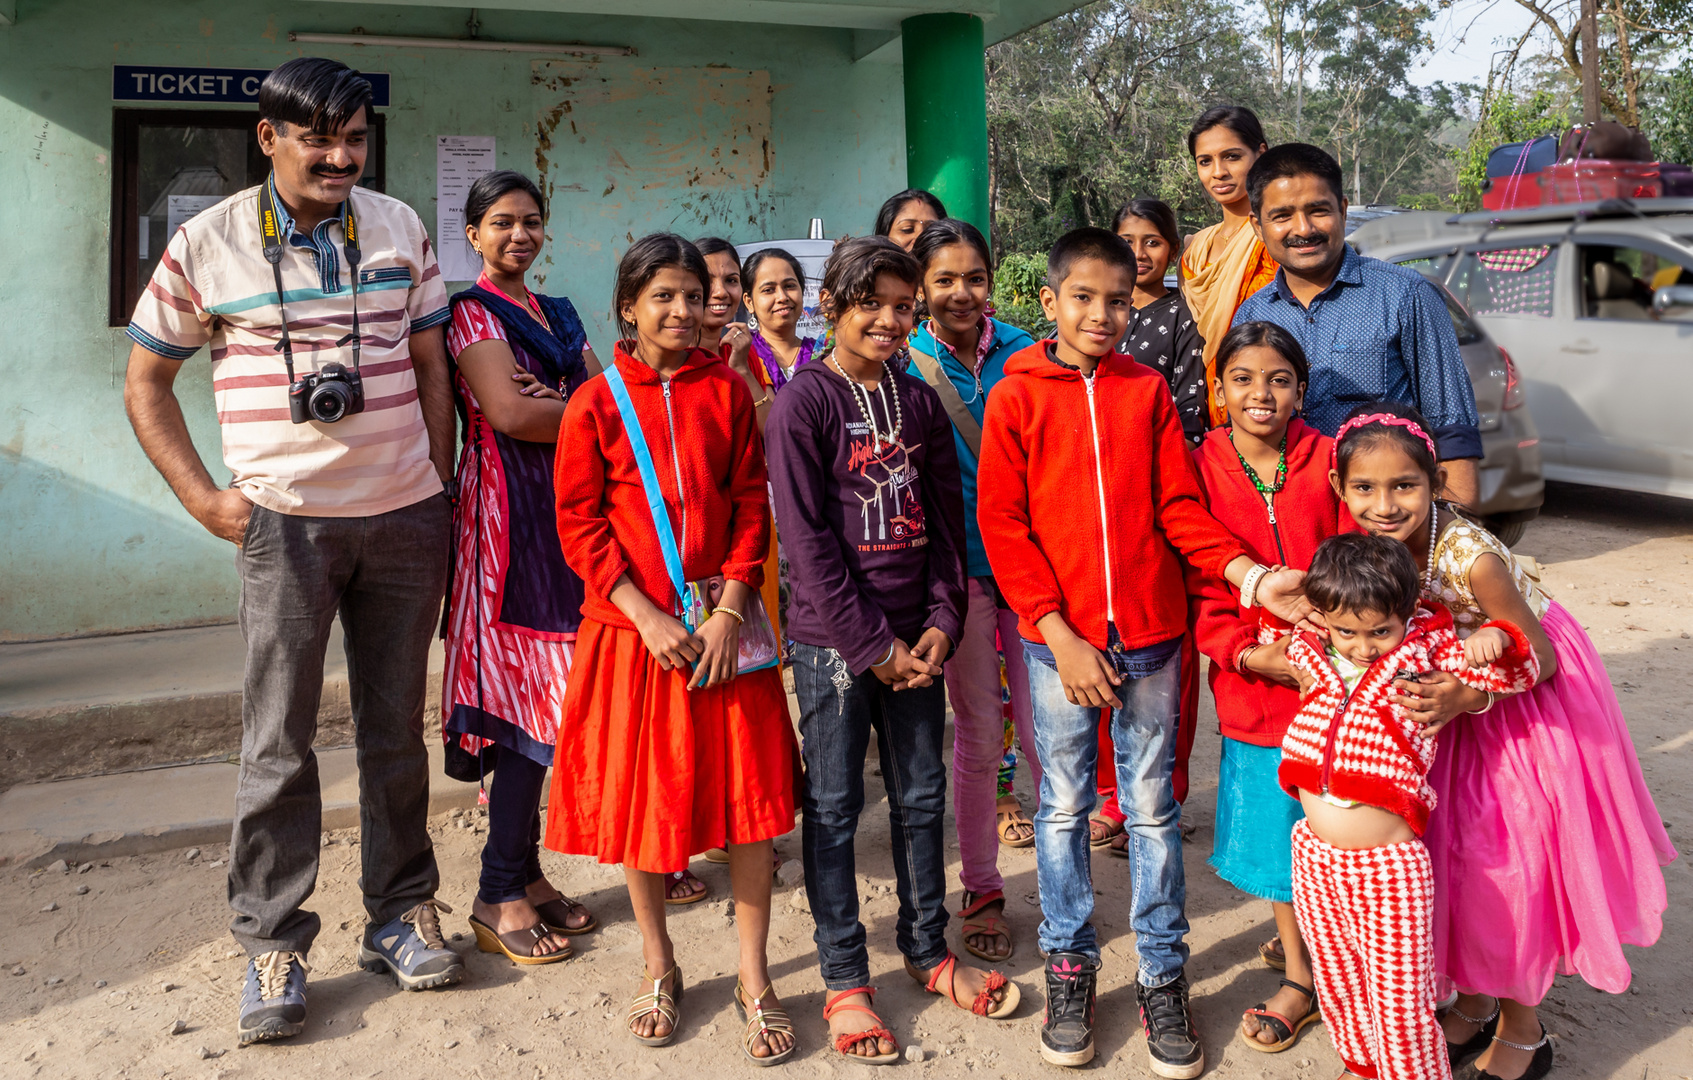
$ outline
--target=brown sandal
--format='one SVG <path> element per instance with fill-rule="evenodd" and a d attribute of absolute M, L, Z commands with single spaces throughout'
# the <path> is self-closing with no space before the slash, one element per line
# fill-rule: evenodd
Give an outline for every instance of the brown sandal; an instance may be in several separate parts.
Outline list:
<path fill-rule="evenodd" d="M 1274 970 L 1285 972 L 1287 962 L 1285 953 L 1279 934 L 1260 946 L 1258 952 L 1264 964 Z"/>
<path fill-rule="evenodd" d="M 996 828 L 1000 844 L 1008 848 L 1019 849 L 1029 847 L 1035 843 L 1033 822 L 1022 809 L 1022 805 L 1009 801 L 996 804 Z M 1020 836 L 1013 834 L 1010 829 L 1028 828 L 1028 835 Z"/>
<path fill-rule="evenodd" d="M 1124 834 L 1125 829 L 1123 823 L 1114 820 L 1102 814 L 1094 814 L 1089 817 L 1090 833 L 1089 843 L 1091 849 L 1098 849 L 1110 846 L 1115 838 Z M 1091 825 L 1104 825 L 1107 830 L 1104 835 L 1098 837 L 1092 836 Z"/>
<path fill-rule="evenodd" d="M 1004 1019 L 1012 1013 L 1020 1002 L 1020 989 L 997 970 L 988 970 L 983 988 L 969 1005 L 956 996 L 956 976 L 957 956 L 949 951 L 947 957 L 925 981 L 923 973 L 907 958 L 905 962 L 906 972 L 917 981 L 923 983 L 930 993 L 945 996 L 960 1008 L 990 1019 Z M 1004 998 L 996 1003 L 992 996 L 993 992 L 1002 988 L 1006 990 Z M 946 978 L 946 990 L 938 989 L 942 978 Z"/>
<path fill-rule="evenodd" d="M 705 900 L 709 895 L 709 887 L 686 869 L 682 871 L 665 874 L 665 904 L 672 906 L 685 906 Z M 690 881 L 699 885 L 700 890 L 681 897 L 671 897 L 671 890 L 678 884 Z"/>
<path fill-rule="evenodd" d="M 472 914 L 469 919 L 480 951 L 505 955 L 512 962 L 522 965 L 543 965 L 570 959 L 574 952 L 568 944 L 558 951 L 539 955 L 534 954 L 534 947 L 554 931 L 543 922 L 514 932 L 500 933 Z"/>
<path fill-rule="evenodd" d="M 833 994 L 825 1004 L 823 1010 L 824 1019 L 828 1021 L 838 1011 L 852 1011 L 865 1013 L 876 1021 L 876 1026 L 863 1031 L 842 1033 L 834 1037 L 834 1048 L 837 1055 L 846 1060 L 869 1065 L 889 1065 L 901 1060 L 896 1038 L 884 1025 L 880 1016 L 867 1006 L 843 1002 L 843 999 L 862 993 L 873 1001 L 875 988 L 866 986 L 849 989 Z M 886 1054 L 862 1055 L 851 1053 L 852 1048 L 865 1041 L 874 1042 L 884 1040 L 895 1044 L 895 1051 Z"/>
<path fill-rule="evenodd" d="M 965 948 L 972 955 L 990 962 L 1003 962 L 1014 956 L 1015 946 L 1008 925 L 1004 919 L 995 915 L 978 915 L 983 909 L 996 902 L 1001 904 L 1001 915 L 1003 915 L 1004 895 L 1002 889 L 978 895 L 966 890 L 963 895 L 963 909 L 956 914 L 962 920 L 961 937 Z M 1003 939 L 1008 947 L 1006 953 L 998 956 L 992 955 L 971 945 L 970 938 L 978 936 L 995 936 Z"/>
<path fill-rule="evenodd" d="M 566 936 L 574 936 L 588 933 L 597 928 L 597 920 L 585 906 L 562 895 L 552 900 L 532 905 L 549 931 Z M 581 926 L 572 928 L 568 924 L 569 916 L 574 909 L 579 909 L 588 915 L 588 922 Z"/>
<path fill-rule="evenodd" d="M 1314 989 L 1282 977 L 1279 984 L 1300 992 L 1308 998 L 1308 1008 L 1298 1020 L 1267 1010 L 1264 1002 L 1246 1011 L 1245 1016 L 1252 1016 L 1259 1021 L 1261 1028 L 1267 1028 L 1278 1040 L 1274 1043 L 1266 1044 L 1254 1036 L 1249 1036 L 1243 1026 L 1238 1029 L 1239 1038 L 1253 1049 L 1265 1053 L 1279 1053 L 1292 1047 L 1305 1027 L 1322 1020 L 1320 1006 Z"/>

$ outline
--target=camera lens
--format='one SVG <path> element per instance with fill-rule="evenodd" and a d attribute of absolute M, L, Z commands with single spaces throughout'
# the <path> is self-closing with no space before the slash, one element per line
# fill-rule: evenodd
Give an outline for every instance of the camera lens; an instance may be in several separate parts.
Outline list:
<path fill-rule="evenodd" d="M 337 422 L 345 416 L 351 399 L 350 393 L 346 386 L 339 382 L 324 382 L 315 387 L 309 399 L 309 410 L 313 419 L 325 423 Z"/>

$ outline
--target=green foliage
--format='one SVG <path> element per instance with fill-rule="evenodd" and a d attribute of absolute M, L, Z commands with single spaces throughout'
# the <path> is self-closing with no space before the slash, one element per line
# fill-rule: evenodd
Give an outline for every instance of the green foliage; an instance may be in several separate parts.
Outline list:
<path fill-rule="evenodd" d="M 1502 92 L 1484 96 L 1482 118 L 1472 131 L 1468 143 L 1455 154 L 1457 162 L 1457 209 L 1467 211 L 1481 207 L 1482 187 L 1486 177 L 1485 166 L 1488 155 L 1496 146 L 1549 134 L 1558 134 L 1570 125 L 1571 117 L 1550 91 L 1538 90 L 1524 97 Z"/>
<path fill-rule="evenodd" d="M 995 271 L 993 299 L 997 319 L 1025 330 L 1038 339 L 1050 336 L 1056 324 L 1046 318 L 1039 302 L 1040 288 L 1047 283 L 1045 255 L 1016 253 L 1005 256 Z"/>
<path fill-rule="evenodd" d="M 1645 130 L 1652 142 L 1659 161 L 1693 164 L 1693 57 L 1688 57 L 1676 68 L 1660 75 L 1650 88 L 1650 107 L 1645 110 Z"/>

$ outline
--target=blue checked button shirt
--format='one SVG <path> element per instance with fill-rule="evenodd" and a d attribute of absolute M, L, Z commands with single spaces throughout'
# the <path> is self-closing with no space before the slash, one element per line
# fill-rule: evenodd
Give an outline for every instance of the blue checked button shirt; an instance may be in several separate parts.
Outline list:
<path fill-rule="evenodd" d="M 1305 308 L 1288 289 L 1284 272 L 1244 302 L 1235 315 L 1234 325 L 1252 321 L 1270 321 L 1290 331 L 1304 348 L 1312 371 L 1302 418 L 1332 437 L 1350 410 L 1361 403 L 1381 400 L 1411 404 L 1429 420 L 1441 459 L 1480 458 L 1483 453 L 1472 386 L 1444 300 L 1418 272 L 1360 255 L 1348 245 L 1336 279 Z"/>

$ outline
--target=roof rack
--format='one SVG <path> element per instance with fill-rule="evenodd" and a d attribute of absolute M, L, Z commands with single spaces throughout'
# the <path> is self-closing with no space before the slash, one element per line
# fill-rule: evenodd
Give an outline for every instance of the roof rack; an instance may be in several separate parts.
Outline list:
<path fill-rule="evenodd" d="M 1677 197 L 1641 199 L 1615 198 L 1574 203 L 1557 203 L 1507 210 L 1483 210 L 1456 215 L 1447 219 L 1447 224 L 1496 226 L 1602 218 L 1641 217 L 1668 214 L 1693 214 L 1693 198 Z"/>

